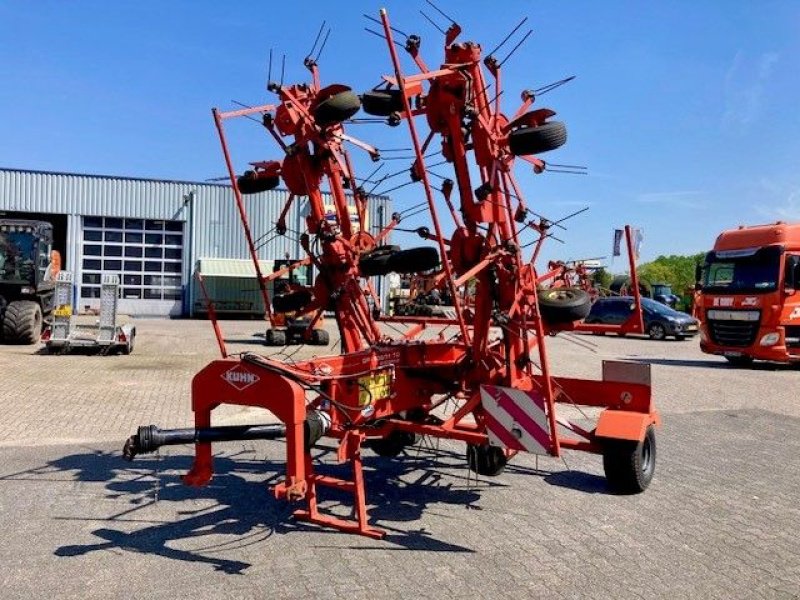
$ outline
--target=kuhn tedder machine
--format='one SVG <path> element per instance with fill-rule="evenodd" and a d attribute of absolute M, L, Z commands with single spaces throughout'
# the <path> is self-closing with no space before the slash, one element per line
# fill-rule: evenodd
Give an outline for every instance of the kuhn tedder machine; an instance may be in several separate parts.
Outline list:
<path fill-rule="evenodd" d="M 302 245 L 319 274 L 313 286 L 289 290 L 268 301 L 264 275 L 258 273 L 266 303 L 274 310 L 311 314 L 309 334 L 322 311 L 333 311 L 341 337 L 341 354 L 288 363 L 253 353 L 212 361 L 193 378 L 194 429 L 163 431 L 154 426 L 141 427 L 123 449 L 128 459 L 166 444 L 195 443 L 194 465 L 183 481 L 196 486 L 208 483 L 213 473 L 212 442 L 249 439 L 285 439 L 287 475 L 273 490 L 277 498 L 303 503 L 295 518 L 377 538 L 385 534 L 368 522 L 362 462 L 363 446 L 382 456 L 398 456 L 421 435 L 465 442 L 467 467 L 481 475 L 496 476 L 517 452 L 559 456 L 565 449 L 601 453 L 609 487 L 624 494 L 644 491 L 655 469 L 655 428 L 660 420 L 652 401 L 646 367 L 623 363 L 605 363 L 603 381 L 552 376 L 545 343 L 549 336 L 570 329 L 589 312 L 589 297 L 583 289 L 562 286 L 558 294 L 542 293 L 544 283 L 558 278 L 558 272 L 537 273 L 534 264 L 551 222 L 533 218 L 512 172 L 518 158 L 542 173 L 548 165 L 536 155 L 558 148 L 566 141 L 566 129 L 548 108 L 533 108 L 536 94 L 524 91 L 521 104 L 510 117 L 501 111 L 501 63 L 492 53 L 484 57 L 478 43 L 458 41 L 461 29 L 454 21 L 446 31 L 442 66 L 430 71 L 420 56 L 420 38 L 409 35 L 404 46 L 420 69 L 418 75 L 403 74 L 386 11 L 380 11 L 380 22 L 394 69 L 382 85 L 359 96 L 343 85 L 321 86 L 314 58 L 305 59 L 312 74 L 311 84 L 268 84 L 278 96 L 277 104 L 214 113 L 237 204 L 257 270 L 258 264 L 241 194 L 274 188 L 282 181 L 291 194 L 286 207 L 300 195 L 311 203 Z M 402 250 L 384 243 L 399 218 L 373 236 L 363 226 L 353 231 L 350 205 L 363 225 L 367 194 L 359 187 L 345 143 L 353 144 L 378 159 L 379 150 L 345 134 L 344 125 L 360 109 L 393 125 L 407 124 L 414 155 L 409 175 L 423 191 L 431 223 L 419 233 L 436 245 Z M 390 273 L 430 272 L 450 291 L 456 318 L 383 315 L 369 278 Z M 261 123 L 285 154 L 281 160 L 252 163 L 254 168 L 237 178 L 222 125 L 226 118 L 259 115 Z M 262 407 L 279 419 L 279 424 L 227 427 L 212 427 L 212 411 L 222 404 Z M 445 230 L 424 159 L 434 140 L 455 175 L 438 189 L 453 225 Z M 324 435 L 338 441 L 338 460 L 352 464 L 352 480 L 319 473 L 310 451 Z M 347 520 L 322 512 L 317 501 L 321 485 L 354 494 L 353 518 Z M 597 422 L 589 425 L 566 419 L 563 404 L 600 408 Z M 322 199 L 323 181 L 335 202 L 336 219 L 324 218 Z M 524 229 L 538 236 L 530 256 L 524 257 L 520 238 Z M 388 336 L 385 322 L 405 327 L 402 335 Z M 454 400 L 458 409 L 448 413 L 441 410 Z M 275 229 L 286 231 L 281 217 Z M 438 337 L 424 334 L 435 327 Z M 224 355 L 224 342 L 214 325 Z"/>

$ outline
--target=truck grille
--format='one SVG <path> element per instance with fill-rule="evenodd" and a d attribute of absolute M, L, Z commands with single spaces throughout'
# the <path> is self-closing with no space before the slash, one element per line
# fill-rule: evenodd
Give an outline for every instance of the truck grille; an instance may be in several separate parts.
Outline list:
<path fill-rule="evenodd" d="M 753 344 L 757 336 L 759 329 L 759 321 L 712 320 L 711 320 L 708 321 L 709 334 L 713 342 L 721 346 L 740 347 L 746 347 Z"/>

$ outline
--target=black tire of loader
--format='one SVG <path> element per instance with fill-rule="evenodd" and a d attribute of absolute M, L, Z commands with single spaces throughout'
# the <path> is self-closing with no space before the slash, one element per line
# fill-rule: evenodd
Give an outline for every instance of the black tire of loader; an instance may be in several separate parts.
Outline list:
<path fill-rule="evenodd" d="M 2 337 L 5 343 L 13 344 L 28 345 L 36 343 L 40 339 L 43 320 L 41 307 L 37 302 L 26 300 L 11 301 L 6 307 L 2 324 Z"/>

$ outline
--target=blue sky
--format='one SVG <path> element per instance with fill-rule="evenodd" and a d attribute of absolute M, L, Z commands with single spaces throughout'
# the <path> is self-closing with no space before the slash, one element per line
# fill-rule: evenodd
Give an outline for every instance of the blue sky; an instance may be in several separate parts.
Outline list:
<path fill-rule="evenodd" d="M 643 258 L 708 249 L 721 228 L 800 217 L 800 2 L 732 1 L 616 2 L 489 2 L 440 0 L 439 5 L 459 21 L 467 38 L 491 48 L 525 15 L 535 32 L 504 68 L 505 109 L 514 112 L 519 92 L 574 74 L 577 80 L 541 98 L 569 127 L 568 145 L 543 157 L 554 162 L 589 166 L 589 176 L 547 174 L 534 177 L 521 163 L 516 170 L 531 208 L 554 219 L 587 205 L 591 210 L 569 221 L 569 230 L 559 234 L 568 244 L 549 244 L 544 257 L 574 258 L 609 254 L 612 228 L 628 222 L 644 228 Z M 209 111 L 211 106 L 230 107 L 232 98 L 249 104 L 273 100 L 264 90 L 268 50 L 287 54 L 286 82 L 308 79 L 302 64 L 323 18 L 334 28 L 320 63 L 324 83 L 343 82 L 360 91 L 371 87 L 392 68 L 384 43 L 364 31 L 362 12 L 377 16 L 379 1 L 273 3 L 234 1 L 5 1 L 0 6 L 0 166 L 201 181 L 225 173 Z M 419 9 L 435 14 L 422 0 L 384 2 L 396 27 L 423 37 L 423 55 L 430 66 L 441 59 L 441 35 L 419 17 Z M 236 163 L 279 157 L 275 147 L 254 123 L 242 121 L 231 127 Z M 406 129 L 362 124 L 348 132 L 383 148 L 409 145 Z M 423 198 L 422 189 L 413 185 L 393 195 L 400 210 Z M 365 176 L 371 163 L 359 160 L 359 173 Z M 385 169 L 398 170 L 402 164 L 392 160 Z"/>

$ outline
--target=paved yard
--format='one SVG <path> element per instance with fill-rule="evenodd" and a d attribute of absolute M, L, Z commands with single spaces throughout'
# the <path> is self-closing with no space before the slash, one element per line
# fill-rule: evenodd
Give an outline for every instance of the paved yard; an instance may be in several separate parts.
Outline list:
<path fill-rule="evenodd" d="M 664 417 L 656 478 L 648 492 L 631 498 L 607 495 L 599 457 L 571 453 L 562 461 L 519 456 L 499 478 L 468 479 L 460 445 L 414 448 L 398 460 L 367 456 L 368 497 L 374 519 L 391 534 L 382 542 L 324 531 L 292 522 L 288 505 L 272 500 L 264 484 L 280 471 L 282 448 L 277 443 L 257 442 L 218 445 L 217 476 L 204 490 L 184 488 L 176 477 L 190 465 L 190 447 L 175 447 L 127 464 L 118 456 L 122 441 L 144 422 L 169 427 L 190 425 L 189 383 L 193 373 L 216 353 L 211 328 L 207 322 L 139 320 L 136 354 L 129 356 L 45 356 L 28 347 L 0 347 L 0 399 L 5 409 L 0 425 L 0 522 L 5 542 L 0 548 L 0 598 L 262 598 L 266 597 L 375 598 L 540 598 L 720 598 L 800 598 L 800 393 L 800 369 L 771 366 L 739 371 L 700 353 L 695 342 L 659 342 L 611 337 L 561 336 L 549 344 L 558 373 L 599 378 L 602 358 L 641 360 L 653 363 L 654 394 Z M 260 348 L 260 322 L 223 321 L 231 352 Z M 216 420 L 226 423 L 262 420 L 251 412 L 227 407 Z M 331 472 L 340 469 L 324 447 L 319 454 Z M 339 496 L 326 496 L 335 511 Z"/>

